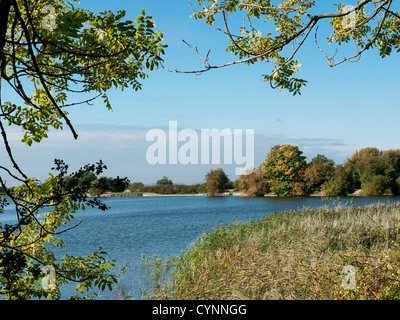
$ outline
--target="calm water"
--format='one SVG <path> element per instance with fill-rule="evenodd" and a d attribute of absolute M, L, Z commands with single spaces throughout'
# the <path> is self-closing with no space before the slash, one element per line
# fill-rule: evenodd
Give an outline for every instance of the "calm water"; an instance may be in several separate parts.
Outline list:
<path fill-rule="evenodd" d="M 64 249 L 57 249 L 56 254 L 61 258 L 66 253 L 83 256 L 91 254 L 101 246 L 109 255 L 110 259 L 117 260 L 117 265 L 129 261 L 134 265 L 140 258 L 142 254 L 151 256 L 157 253 L 162 256 L 176 254 L 185 249 L 205 231 L 216 225 L 233 223 L 237 220 L 246 221 L 250 219 L 254 220 L 272 213 L 306 207 L 315 207 L 331 204 L 328 200 L 323 200 L 319 198 L 257 198 L 223 197 L 213 198 L 192 196 L 194 197 L 156 197 L 122 198 L 106 198 L 102 201 L 112 209 L 104 212 L 90 208 L 75 215 L 76 221 L 83 220 L 77 228 L 59 236 L 65 241 Z M 132 266 L 124 276 L 123 283 L 128 292 L 138 297 L 138 285 L 133 286 L 131 281 L 143 281 L 142 277 Z M 371 203 L 400 201 L 399 197 L 381 198 L 354 198 L 354 205 L 366 205 Z M 0 223 L 7 223 L 15 216 L 9 208 L 0 218 Z M 107 292 L 103 293 L 103 299 L 116 299 L 115 293 Z M 63 291 L 63 298 L 75 293 L 66 287 Z M 351 198 L 343 198 L 343 202 Z"/>

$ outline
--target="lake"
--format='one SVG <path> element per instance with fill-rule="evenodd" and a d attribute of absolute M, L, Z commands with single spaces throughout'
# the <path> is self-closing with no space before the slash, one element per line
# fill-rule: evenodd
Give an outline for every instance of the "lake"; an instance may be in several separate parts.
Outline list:
<path fill-rule="evenodd" d="M 254 220 L 268 215 L 274 212 L 282 212 L 304 207 L 316 207 L 333 203 L 317 197 L 299 198 L 279 198 L 275 197 L 255 198 L 231 197 L 174 196 L 165 197 L 103 198 L 102 201 L 111 209 L 105 212 L 89 208 L 76 214 L 74 223 L 82 219 L 82 223 L 78 227 L 59 236 L 65 243 L 64 248 L 55 250 L 57 257 L 62 257 L 65 253 L 82 256 L 91 254 L 101 246 L 109 254 L 109 258 L 117 261 L 117 265 L 130 260 L 132 266 L 139 261 L 142 254 L 152 256 L 157 253 L 163 257 L 168 255 L 177 254 L 188 247 L 206 230 L 210 230 L 217 225 L 233 223 L 237 220 L 246 221 L 250 219 Z M 139 299 L 138 285 L 133 286 L 132 282 L 144 281 L 142 275 L 131 266 L 122 280 L 125 289 Z M 356 197 L 353 204 L 364 206 L 372 203 L 400 201 L 400 197 L 372 197 L 366 198 Z M 14 219 L 14 215 L 11 209 L 6 209 L 5 213 L 0 216 L 0 223 L 6 223 Z M 115 292 L 105 292 L 101 294 L 103 299 L 116 299 Z M 63 299 L 75 292 L 69 288 L 63 288 Z M 343 202 L 350 201 L 350 198 L 341 198 Z"/>

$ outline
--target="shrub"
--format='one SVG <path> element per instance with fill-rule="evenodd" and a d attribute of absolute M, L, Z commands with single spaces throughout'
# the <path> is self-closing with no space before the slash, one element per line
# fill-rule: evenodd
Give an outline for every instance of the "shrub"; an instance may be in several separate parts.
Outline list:
<path fill-rule="evenodd" d="M 249 197 L 261 197 L 265 195 L 269 190 L 269 186 L 261 171 L 261 168 L 257 168 L 243 174 L 235 181 L 235 188 L 245 195 Z"/>
<path fill-rule="evenodd" d="M 362 196 L 375 196 L 390 195 L 391 193 L 390 186 L 390 182 L 388 178 L 382 175 L 375 175 L 377 176 L 373 176 L 371 180 L 363 185 L 362 188 L 362 193 L 361 191 Z"/>

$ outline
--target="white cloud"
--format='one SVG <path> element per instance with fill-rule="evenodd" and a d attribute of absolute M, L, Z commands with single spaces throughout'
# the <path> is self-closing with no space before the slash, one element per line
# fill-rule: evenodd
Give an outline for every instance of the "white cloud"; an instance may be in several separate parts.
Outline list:
<path fill-rule="evenodd" d="M 67 130 L 49 133 L 49 138 L 29 148 L 20 142 L 21 133 L 14 129 L 8 129 L 8 137 L 15 158 L 21 168 L 27 175 L 36 177 L 42 181 L 46 179 L 55 158 L 64 160 L 73 171 L 89 163 L 95 163 L 101 159 L 109 168 L 103 175 L 127 177 L 132 181 L 141 181 L 147 184 L 153 183 L 165 174 L 176 183 L 200 183 L 204 181 L 205 174 L 212 168 L 222 167 L 232 180 L 236 179 L 235 172 L 236 164 L 228 165 L 149 165 L 146 160 L 146 150 L 153 143 L 146 140 L 146 134 L 151 128 L 128 126 L 98 125 L 79 125 L 74 127 L 79 135 L 78 140 L 74 140 L 72 134 Z M 309 160 L 319 153 L 324 154 L 328 157 L 334 159 L 337 163 L 341 163 L 354 152 L 355 147 L 343 141 L 332 139 L 289 138 L 282 136 L 273 136 L 255 134 L 255 167 L 262 163 L 273 146 L 279 144 L 291 144 L 299 146 Z M 0 164 L 10 168 L 12 167 L 4 151 L 2 152 Z"/>

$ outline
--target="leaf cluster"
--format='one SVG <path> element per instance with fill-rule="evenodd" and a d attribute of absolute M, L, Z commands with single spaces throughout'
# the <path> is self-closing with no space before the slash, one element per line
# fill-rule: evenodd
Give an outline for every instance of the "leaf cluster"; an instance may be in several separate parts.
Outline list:
<path fill-rule="evenodd" d="M 262 76 L 262 80 L 269 82 L 272 88 L 287 90 L 294 95 L 301 94 L 301 89 L 308 84 L 306 80 L 296 76 L 300 71 L 301 61 L 296 57 L 310 35 L 314 32 L 316 46 L 323 54 L 330 66 L 335 66 L 347 61 L 357 61 L 366 50 L 376 48 L 382 58 L 389 56 L 395 50 L 400 51 L 400 30 L 399 25 L 400 13 L 395 11 L 396 2 L 392 0 L 363 0 L 358 2 L 353 6 L 347 6 L 341 2 L 335 4 L 337 12 L 326 12 L 327 4 L 319 4 L 314 0 L 288 0 L 284 1 L 264 0 L 197 0 L 197 5 L 192 16 L 198 19 L 203 19 L 208 24 L 214 27 L 228 37 L 227 51 L 235 55 L 238 60 L 218 65 L 210 65 L 208 54 L 204 59 L 196 49 L 197 54 L 201 56 L 205 63 L 205 69 L 192 71 L 197 74 L 217 68 L 221 68 L 243 63 L 248 65 L 263 62 L 274 68 Z M 327 44 L 335 44 L 337 49 L 332 56 L 328 56 L 318 43 L 318 29 L 324 20 L 328 20 L 332 28 L 327 37 Z M 354 52 L 337 61 L 335 59 L 340 47 L 347 45 L 352 43 Z"/>
<path fill-rule="evenodd" d="M 155 29 L 154 19 L 143 10 L 134 22 L 126 19 L 126 11 L 111 12 L 107 11 L 96 13 L 76 7 L 71 3 L 60 0 L 35 1 L 31 0 L 13 0 L 9 15 L 9 24 L 1 54 L 1 75 L 6 82 L 20 97 L 23 103 L 19 104 L 11 101 L 4 101 L 1 105 L 1 115 L 9 124 L 21 127 L 24 133 L 23 142 L 28 145 L 46 138 L 49 128 L 61 129 L 65 123 L 69 126 L 76 139 L 77 135 L 68 118 L 68 109 L 84 103 L 89 103 L 97 98 L 102 98 L 107 108 L 112 109 L 107 93 L 112 88 L 123 90 L 128 87 L 139 91 L 142 87 L 141 81 L 147 77 L 147 70 L 151 71 L 159 66 L 164 53 L 163 34 Z M 54 8 L 56 29 L 45 28 L 41 23 L 48 17 L 41 12 L 44 7 L 49 5 Z M 82 95 L 90 97 L 73 102 L 66 102 Z M 30 80 L 31 86 L 25 84 Z M 33 94 L 27 93 L 30 88 Z"/>
<path fill-rule="evenodd" d="M 62 160 L 56 160 L 54 169 L 57 174 L 50 173 L 44 188 L 38 180 L 28 179 L 26 184 L 14 188 L 14 192 L 10 198 L 17 214 L 17 219 L 14 224 L 0 225 L 0 295 L 6 299 L 25 299 L 38 298 L 57 299 L 61 298 L 59 287 L 66 284 L 78 283 L 76 288 L 79 292 L 91 294 L 95 288 L 102 290 L 109 288 L 115 283 L 116 279 L 109 271 L 114 265 L 114 261 L 105 259 L 107 254 L 102 249 L 86 257 L 75 257 L 68 255 L 61 259 L 55 256 L 51 249 L 53 247 L 62 247 L 64 242 L 56 236 L 78 226 L 80 222 L 70 227 L 76 212 L 89 206 L 98 208 L 103 211 L 109 209 L 97 199 L 88 199 L 84 189 L 80 184 L 66 191 L 64 187 L 64 179 L 68 172 L 68 167 Z M 44 275 L 41 270 L 45 266 L 52 266 L 56 273 L 56 287 L 51 289 L 44 289 L 41 282 Z M 96 164 L 85 166 L 70 175 L 76 179 L 88 172 L 101 173 L 105 165 L 101 161 Z M 8 189 L 3 186 L 8 194 Z"/>

